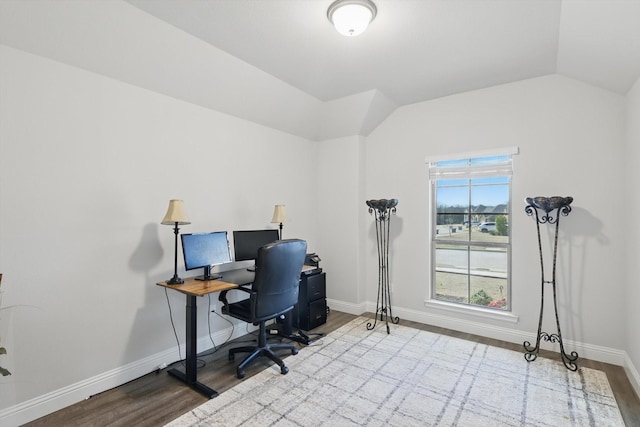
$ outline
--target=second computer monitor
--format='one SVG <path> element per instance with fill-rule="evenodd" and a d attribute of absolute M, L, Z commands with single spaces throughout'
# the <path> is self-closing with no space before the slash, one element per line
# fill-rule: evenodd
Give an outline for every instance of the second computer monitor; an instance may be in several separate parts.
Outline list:
<path fill-rule="evenodd" d="M 267 244 L 279 240 L 279 233 L 277 229 L 267 229 L 265 230 L 253 230 L 233 231 L 235 261 L 254 260 L 257 258 L 258 249 Z"/>

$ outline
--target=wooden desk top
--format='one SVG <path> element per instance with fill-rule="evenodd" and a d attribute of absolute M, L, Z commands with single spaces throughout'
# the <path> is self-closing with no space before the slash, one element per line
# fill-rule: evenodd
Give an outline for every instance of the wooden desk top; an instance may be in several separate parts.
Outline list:
<path fill-rule="evenodd" d="M 185 278 L 183 284 L 169 285 L 166 281 L 157 283 L 158 286 L 160 286 L 175 290 L 182 293 L 195 296 L 203 296 L 212 293 L 238 288 L 240 285 L 236 283 L 228 282 L 224 281 L 225 272 L 231 277 L 233 277 L 239 273 L 242 277 L 248 274 L 253 275 L 253 273 L 245 273 L 247 269 L 239 269 L 220 273 L 223 275 L 222 280 L 201 281 L 194 278 Z M 316 268 L 312 266 L 304 265 L 302 271 L 310 270 Z M 240 280 L 243 284 L 247 280 Z"/>
<path fill-rule="evenodd" d="M 171 285 L 164 282 L 157 283 L 157 285 L 172 289 L 189 295 L 202 296 L 212 293 L 231 289 L 238 288 L 238 284 L 226 282 L 221 280 L 216 280 L 206 281 L 196 280 L 193 278 L 184 279 L 184 284 Z"/>

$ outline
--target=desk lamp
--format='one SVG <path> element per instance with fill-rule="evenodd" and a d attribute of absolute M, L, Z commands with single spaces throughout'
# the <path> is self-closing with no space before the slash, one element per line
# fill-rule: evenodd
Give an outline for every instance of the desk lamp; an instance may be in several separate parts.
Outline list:
<path fill-rule="evenodd" d="M 287 217 L 285 209 L 285 205 L 275 205 L 273 217 L 271 221 L 271 223 L 279 223 L 279 237 L 281 241 L 282 239 L 282 235 L 283 223 L 288 221 L 288 217 Z"/>
<path fill-rule="evenodd" d="M 174 274 L 172 278 L 166 282 L 169 284 L 180 284 L 184 283 L 184 280 L 177 276 L 177 249 L 178 243 L 179 225 L 186 225 L 191 223 L 184 210 L 183 200 L 174 199 L 170 200 L 168 209 L 164 218 L 161 223 L 164 225 L 174 225 L 175 242 L 174 243 Z"/>

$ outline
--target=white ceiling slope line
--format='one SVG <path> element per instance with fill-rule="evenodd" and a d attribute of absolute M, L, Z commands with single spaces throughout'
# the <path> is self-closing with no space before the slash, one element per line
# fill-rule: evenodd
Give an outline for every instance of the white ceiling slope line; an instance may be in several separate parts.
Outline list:
<path fill-rule="evenodd" d="M 318 121 L 318 135 L 317 140 L 324 140 L 356 135 L 367 136 L 396 109 L 397 105 L 378 90 L 371 90 L 366 92 L 326 102 L 324 105 L 323 112 Z"/>
<path fill-rule="evenodd" d="M 399 107 L 394 102 L 376 89 L 373 93 L 373 97 L 369 106 L 365 119 L 362 124 L 359 135 L 366 136 L 370 134 L 380 124 Z"/>

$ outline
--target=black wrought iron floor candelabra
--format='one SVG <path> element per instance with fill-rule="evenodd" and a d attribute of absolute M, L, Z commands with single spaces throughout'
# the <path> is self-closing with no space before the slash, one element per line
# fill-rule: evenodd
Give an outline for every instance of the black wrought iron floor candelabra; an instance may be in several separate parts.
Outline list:
<path fill-rule="evenodd" d="M 390 334 L 389 319 L 395 324 L 399 323 L 399 318 L 392 315 L 391 300 L 388 263 L 389 259 L 389 231 L 390 215 L 396 213 L 397 199 L 379 199 L 366 201 L 370 213 L 375 216 L 377 246 L 379 270 L 378 281 L 378 289 L 376 307 L 376 311 L 373 322 L 367 322 L 367 329 L 371 330 L 375 328 L 378 318 L 386 323 L 387 334 Z"/>
<path fill-rule="evenodd" d="M 528 340 L 523 343 L 525 351 L 525 359 L 529 362 L 535 361 L 539 353 L 541 340 L 553 343 L 559 343 L 561 359 L 566 368 L 572 371 L 576 371 L 578 354 L 574 351 L 569 354 L 565 352 L 559 319 L 556 292 L 556 268 L 558 235 L 560 215 L 567 216 L 571 211 L 570 203 L 574 201 L 572 197 L 535 197 L 526 199 L 527 205 L 524 211 L 530 216 L 535 214 L 541 267 L 541 297 L 540 312 L 536 343 L 533 347 Z M 545 280 L 544 264 L 540 229 L 540 225 L 545 223 L 555 225 L 555 230 L 553 252 L 553 267 L 551 280 Z M 551 284 L 552 288 L 557 334 L 550 334 L 542 331 L 543 313 L 546 284 Z M 545 212 L 540 216 L 539 211 Z"/>

